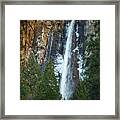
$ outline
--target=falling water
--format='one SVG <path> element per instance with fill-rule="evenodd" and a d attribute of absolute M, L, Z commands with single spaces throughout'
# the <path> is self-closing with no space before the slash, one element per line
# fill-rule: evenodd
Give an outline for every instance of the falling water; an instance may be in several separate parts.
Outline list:
<path fill-rule="evenodd" d="M 66 100 L 70 99 L 71 95 L 72 97 L 73 89 L 72 75 L 71 60 L 71 53 L 72 39 L 72 35 L 74 27 L 74 25 L 75 21 L 73 20 L 72 19 L 70 26 L 68 28 L 68 35 L 67 39 L 65 52 L 64 57 L 63 69 L 62 73 L 61 82 L 60 88 L 60 92 L 62 95 L 62 99 L 66 99 Z"/>

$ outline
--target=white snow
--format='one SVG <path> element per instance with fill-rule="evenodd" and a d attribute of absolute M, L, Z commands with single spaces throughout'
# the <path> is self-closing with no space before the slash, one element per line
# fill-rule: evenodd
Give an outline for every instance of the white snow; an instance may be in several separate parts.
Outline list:
<path fill-rule="evenodd" d="M 81 55 L 79 55 L 76 57 L 80 60 L 76 63 L 78 63 L 79 67 L 77 68 L 79 72 L 79 79 L 82 80 L 83 80 L 83 77 L 80 75 L 83 71 L 82 67 L 83 61 Z"/>
<path fill-rule="evenodd" d="M 78 45 L 73 51 L 73 52 L 78 51 Z"/>
<path fill-rule="evenodd" d="M 78 38 L 79 37 L 79 33 L 77 31 L 76 33 L 76 37 Z"/>
<path fill-rule="evenodd" d="M 61 73 L 62 75 L 62 70 L 63 58 L 61 54 L 57 53 L 56 56 L 57 54 L 57 60 L 56 58 L 54 69 L 56 77 L 57 75 L 58 77 L 58 73 Z"/>

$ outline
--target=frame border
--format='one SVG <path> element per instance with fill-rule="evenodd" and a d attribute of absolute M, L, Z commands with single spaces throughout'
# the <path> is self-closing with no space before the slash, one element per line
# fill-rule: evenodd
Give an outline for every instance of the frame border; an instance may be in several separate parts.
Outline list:
<path fill-rule="evenodd" d="M 119 42 L 120 36 L 119 37 L 120 31 L 119 32 L 120 24 L 120 5 L 120 1 L 118 0 L 97 0 L 99 1 L 91 0 L 67 0 L 63 1 L 51 0 L 46 0 L 44 1 L 2 1 L 1 4 L 1 39 L 0 43 L 1 41 L 0 47 L 1 45 L 0 55 L 1 61 L 0 65 L 0 69 L 1 73 L 0 74 L 0 87 L 1 85 L 0 94 L 0 119 L 117 119 L 119 120 L 120 116 L 119 105 L 119 76 L 119 62 L 120 58 L 119 51 L 120 50 L 119 46 Z M 115 115 L 5 115 L 5 5 L 115 5 Z"/>

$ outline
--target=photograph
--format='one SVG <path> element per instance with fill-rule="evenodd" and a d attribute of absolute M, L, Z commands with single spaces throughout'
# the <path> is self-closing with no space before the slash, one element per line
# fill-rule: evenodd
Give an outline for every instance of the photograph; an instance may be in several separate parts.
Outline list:
<path fill-rule="evenodd" d="M 20 20 L 20 100 L 100 100 L 100 20 Z"/>
<path fill-rule="evenodd" d="M 119 63 L 120 59 L 119 50 L 119 33 L 120 3 L 116 0 L 102 0 L 98 1 L 86 0 L 70 1 L 72 0 L 55 1 L 48 0 L 44 1 L 6 1 L 2 0 L 1 5 L 1 53 L 1 88 L 0 103 L 1 109 L 0 118 L 5 119 L 57 119 L 105 119 L 118 120 L 120 111 L 119 98 Z"/>

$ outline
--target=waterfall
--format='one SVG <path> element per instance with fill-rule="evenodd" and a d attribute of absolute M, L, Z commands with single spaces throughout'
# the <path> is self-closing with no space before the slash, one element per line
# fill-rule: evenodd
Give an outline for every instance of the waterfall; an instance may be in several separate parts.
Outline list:
<path fill-rule="evenodd" d="M 60 86 L 60 92 L 62 96 L 62 99 L 69 100 L 67 99 L 71 99 L 70 98 L 73 93 L 73 88 L 72 73 L 71 61 L 71 57 L 72 51 L 71 53 L 72 39 L 72 34 L 74 29 L 74 25 L 75 21 L 73 20 L 72 20 L 69 27 L 68 28 L 68 33 L 66 45 L 65 49 L 66 47 L 65 51 L 63 65 L 62 74 Z"/>

